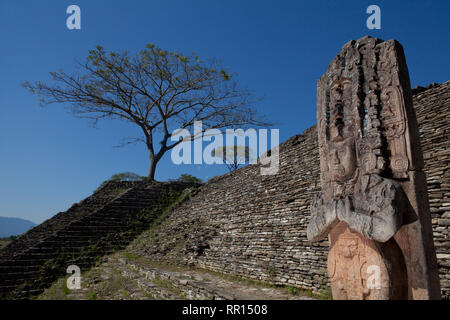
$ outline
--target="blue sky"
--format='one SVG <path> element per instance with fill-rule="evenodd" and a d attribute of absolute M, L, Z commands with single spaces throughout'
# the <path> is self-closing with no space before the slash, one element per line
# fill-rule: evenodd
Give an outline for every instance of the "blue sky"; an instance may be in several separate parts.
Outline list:
<path fill-rule="evenodd" d="M 37 98 L 21 87 L 22 81 L 48 81 L 50 71 L 61 69 L 68 71 L 73 69 L 75 59 L 82 61 L 95 45 L 100 44 L 107 50 L 127 50 L 134 53 L 150 42 L 163 48 L 188 54 L 194 51 L 202 58 L 220 58 L 224 66 L 237 73 L 238 82 L 266 99 L 256 107 L 280 130 L 280 142 L 315 124 L 316 81 L 325 71 L 329 63 L 347 41 L 366 35 L 388 39 L 395 38 L 401 42 L 405 50 L 412 86 L 448 81 L 450 49 L 448 15 L 450 11 L 450 1 L 274 1 L 217 0 L 111 1 L 58 0 L 26 1 L 1 0 L 0 5 L 0 37 L 1 41 L 0 62 L 0 216 L 20 217 L 39 223 L 87 196 L 103 181 L 115 173 L 130 171 L 146 175 L 148 170 L 148 156 L 144 145 L 114 148 L 125 137 L 139 132 L 133 126 L 119 122 L 103 122 L 95 129 L 85 120 L 75 118 L 60 105 L 40 107 Z M 225 166 L 173 165 L 168 154 L 159 165 L 156 179 L 161 180 L 176 178 L 182 173 L 189 173 L 204 179 L 227 172 Z M 82 30 L 67 30 L 66 25 L 66 8 L 73 3 L 81 7 Z M 366 25 L 366 9 L 371 3 L 381 7 L 381 30 L 367 30 Z"/>

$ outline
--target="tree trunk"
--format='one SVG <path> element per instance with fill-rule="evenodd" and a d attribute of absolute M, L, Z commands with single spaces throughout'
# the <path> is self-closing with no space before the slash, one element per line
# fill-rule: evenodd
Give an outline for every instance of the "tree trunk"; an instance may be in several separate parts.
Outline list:
<path fill-rule="evenodd" d="M 158 161 L 154 158 L 150 157 L 150 164 L 148 176 L 148 180 L 153 181 L 155 181 L 155 176 L 156 166 Z"/>
<path fill-rule="evenodd" d="M 155 155 L 153 146 L 153 142 L 152 140 L 153 138 L 151 132 L 143 131 L 146 136 L 146 143 L 149 154 L 149 158 L 150 162 L 149 170 L 147 178 L 150 181 L 155 181 L 155 173 L 157 164 L 159 160 L 158 155 Z"/>

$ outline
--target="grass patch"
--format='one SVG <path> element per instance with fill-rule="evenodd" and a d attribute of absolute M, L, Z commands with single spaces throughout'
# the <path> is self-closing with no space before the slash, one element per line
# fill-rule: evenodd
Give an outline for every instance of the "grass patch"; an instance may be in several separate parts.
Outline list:
<path fill-rule="evenodd" d="M 2 249 L 3 248 L 5 247 L 11 242 L 13 241 L 9 238 L 0 238 L 0 252 Z"/>
<path fill-rule="evenodd" d="M 170 280 L 159 277 L 161 276 L 156 275 L 152 282 L 158 286 L 167 290 L 174 294 L 179 298 L 180 298 L 184 299 L 185 297 L 179 289 L 172 284 Z"/>
<path fill-rule="evenodd" d="M 70 277 L 68 276 L 64 278 L 61 285 L 63 294 L 67 296 L 67 295 L 71 293 L 71 291 L 67 286 L 67 279 Z"/>
<path fill-rule="evenodd" d="M 321 290 L 321 294 L 319 295 L 320 299 L 327 300 L 333 300 L 331 288 L 329 285 L 326 285 L 324 289 Z"/>
<path fill-rule="evenodd" d="M 88 296 L 88 300 L 97 300 L 97 294 L 96 292 L 92 290 L 92 291 L 89 292 Z"/>
<path fill-rule="evenodd" d="M 125 251 L 123 251 L 122 254 L 125 258 L 131 261 L 134 261 L 135 262 L 139 260 L 140 258 L 141 257 L 137 254 L 131 252 Z"/>

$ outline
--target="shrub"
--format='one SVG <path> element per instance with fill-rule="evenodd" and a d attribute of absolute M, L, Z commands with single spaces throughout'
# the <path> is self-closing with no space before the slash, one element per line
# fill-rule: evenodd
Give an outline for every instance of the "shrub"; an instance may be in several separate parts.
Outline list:
<path fill-rule="evenodd" d="M 111 178 L 107 179 L 108 180 L 103 181 L 97 190 L 98 190 L 105 186 L 108 182 L 113 181 L 143 181 L 147 179 L 147 177 L 141 176 L 135 173 L 131 172 L 122 172 L 124 173 L 120 173 L 112 175 Z"/>
<path fill-rule="evenodd" d="M 181 174 L 177 181 L 184 182 L 202 183 L 202 180 L 192 175 L 188 174 Z"/>

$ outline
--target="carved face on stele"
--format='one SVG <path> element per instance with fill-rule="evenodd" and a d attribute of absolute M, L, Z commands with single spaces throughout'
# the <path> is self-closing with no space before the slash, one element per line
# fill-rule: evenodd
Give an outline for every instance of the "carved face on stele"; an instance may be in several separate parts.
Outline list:
<path fill-rule="evenodd" d="M 341 183 L 346 181 L 352 177 L 356 169 L 356 157 L 354 141 L 352 139 L 348 139 L 341 142 L 334 143 L 330 150 L 330 167 L 332 179 L 333 181 Z"/>
<path fill-rule="evenodd" d="M 358 251 L 358 242 L 356 239 L 350 238 L 344 238 L 340 240 L 339 247 L 341 255 L 345 257 L 346 258 L 352 258 L 357 255 Z"/>

